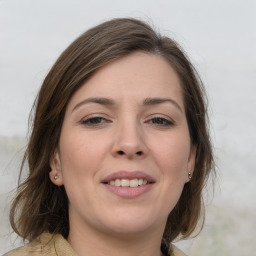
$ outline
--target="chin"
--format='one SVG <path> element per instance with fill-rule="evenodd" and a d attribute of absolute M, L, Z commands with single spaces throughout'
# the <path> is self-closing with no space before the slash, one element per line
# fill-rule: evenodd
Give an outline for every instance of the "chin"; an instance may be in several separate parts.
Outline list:
<path fill-rule="evenodd" d="M 108 231 L 109 229 L 111 233 L 119 236 L 123 236 L 127 237 L 137 235 L 135 234 L 140 235 L 144 233 L 149 232 L 153 227 L 152 223 L 138 223 L 136 220 L 132 225 L 128 225 L 128 223 L 121 222 L 117 223 L 115 223 L 112 225 L 108 225 Z"/>
<path fill-rule="evenodd" d="M 113 232 L 120 235 L 130 235 L 141 234 L 145 232 L 149 232 L 150 230 L 154 230 L 158 227 L 162 226 L 166 226 L 165 225 L 167 218 L 162 217 L 162 218 L 158 215 L 148 211 L 127 211 L 123 212 L 119 213 L 113 214 L 107 218 L 107 216 L 106 216 L 104 225 Z"/>

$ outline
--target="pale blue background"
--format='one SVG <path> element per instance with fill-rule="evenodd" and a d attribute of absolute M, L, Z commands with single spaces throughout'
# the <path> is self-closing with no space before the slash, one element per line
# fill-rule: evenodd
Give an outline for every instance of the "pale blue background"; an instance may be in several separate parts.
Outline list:
<path fill-rule="evenodd" d="M 8 205 L 6 200 L 8 191 L 16 186 L 18 162 L 22 154 L 19 150 L 25 145 L 25 138 L 27 131 L 27 120 L 32 103 L 45 75 L 62 50 L 81 33 L 92 26 L 113 17 L 133 16 L 148 21 L 162 32 L 176 39 L 184 48 L 201 74 L 209 95 L 211 126 L 217 161 L 219 175 L 216 184 L 214 201 L 208 201 L 206 226 L 202 234 L 196 239 L 179 245 L 191 256 L 212 255 L 254 255 L 256 250 L 255 232 L 256 228 L 256 188 L 255 184 L 256 176 L 256 98 L 256 0 L 217 0 L 213 1 L 199 0 L 146 0 L 112 1 L 96 0 L 92 1 L 44 0 L 0 0 L 0 191 L 0 254 L 12 247 L 13 237 L 7 236 L 8 230 L 7 215 Z"/>

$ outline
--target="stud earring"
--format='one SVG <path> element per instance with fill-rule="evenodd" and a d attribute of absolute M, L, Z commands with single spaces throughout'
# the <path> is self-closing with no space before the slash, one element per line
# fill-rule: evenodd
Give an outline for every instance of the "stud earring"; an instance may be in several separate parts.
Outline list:
<path fill-rule="evenodd" d="M 57 180 L 58 179 L 58 175 L 57 174 L 54 176 L 54 180 Z"/>
<path fill-rule="evenodd" d="M 189 172 L 188 175 L 189 180 L 191 180 L 192 176 L 191 172 L 190 174 Z"/>

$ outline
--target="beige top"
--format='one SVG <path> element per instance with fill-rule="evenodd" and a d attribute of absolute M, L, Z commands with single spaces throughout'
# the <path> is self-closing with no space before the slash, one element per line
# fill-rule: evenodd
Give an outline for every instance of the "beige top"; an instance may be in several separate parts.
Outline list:
<path fill-rule="evenodd" d="M 66 239 L 64 239 L 62 235 L 58 234 L 42 233 L 39 238 L 24 246 L 13 250 L 3 255 L 6 256 L 40 256 L 38 255 L 47 256 L 77 256 L 77 255 L 74 251 L 71 246 Z M 183 252 L 178 249 L 177 247 L 173 246 L 173 255 L 171 256 L 186 256 Z"/>

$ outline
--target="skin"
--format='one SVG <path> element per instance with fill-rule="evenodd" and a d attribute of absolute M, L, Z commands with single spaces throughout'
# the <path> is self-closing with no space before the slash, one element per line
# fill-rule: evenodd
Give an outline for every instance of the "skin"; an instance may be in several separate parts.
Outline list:
<path fill-rule="evenodd" d="M 167 218 L 179 199 L 185 183 L 189 181 L 187 173 L 193 173 L 195 158 L 195 150 L 191 145 L 179 78 L 173 69 L 164 58 L 157 55 L 141 52 L 137 52 L 130 55 L 111 62 L 100 69 L 73 95 L 67 107 L 60 137 L 59 145 L 50 161 L 51 170 L 50 175 L 51 181 L 58 186 L 64 185 L 69 199 L 70 233 L 68 239 L 75 251 L 80 255 L 160 255 L 160 245 Z M 153 177 L 155 181 L 151 189 L 136 198 L 123 198 L 109 191 L 101 182 L 106 176 L 120 170 L 139 170 Z M 93 97 L 103 97 L 114 101 L 112 105 L 83 101 Z M 159 103 L 143 104 L 147 98 L 158 98 L 171 100 Z M 53 179 L 57 173 L 58 179 Z"/>

